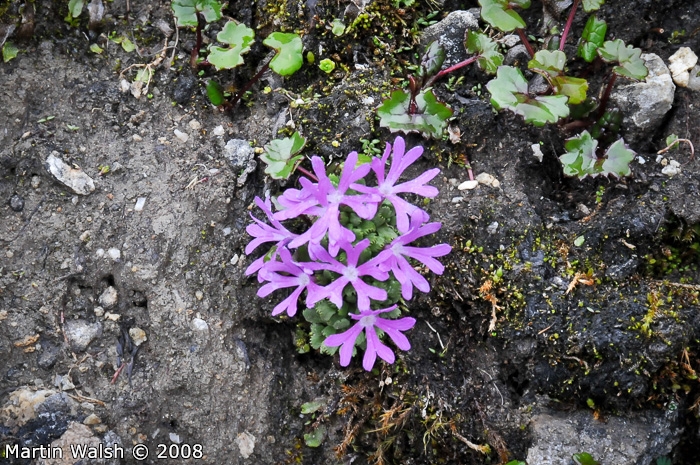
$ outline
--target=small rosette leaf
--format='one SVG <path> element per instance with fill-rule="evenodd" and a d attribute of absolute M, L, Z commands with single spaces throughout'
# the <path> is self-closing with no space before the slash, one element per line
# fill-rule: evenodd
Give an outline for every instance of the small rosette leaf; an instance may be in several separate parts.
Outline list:
<path fill-rule="evenodd" d="M 465 46 L 469 53 L 478 55 L 477 62 L 480 69 L 489 74 L 496 74 L 498 67 L 502 65 L 504 57 L 498 50 L 498 46 L 496 42 L 485 34 L 468 30 Z"/>
<path fill-rule="evenodd" d="M 276 73 L 282 76 L 290 76 L 300 69 L 303 63 L 303 46 L 300 35 L 293 33 L 272 32 L 263 42 L 263 44 L 274 49 L 277 53 L 270 63 L 270 68 Z"/>
<path fill-rule="evenodd" d="M 287 138 L 273 140 L 264 147 L 264 153 L 259 157 L 267 166 L 264 172 L 269 175 L 274 179 L 288 179 L 298 164 L 303 155 L 297 155 L 304 147 L 307 140 L 296 131 L 291 137 Z"/>
<path fill-rule="evenodd" d="M 567 140 L 565 147 L 567 152 L 559 157 L 564 169 L 564 173 L 569 176 L 573 176 L 583 179 L 588 176 L 595 177 L 600 175 L 607 176 L 612 175 L 618 177 L 631 175 L 629 164 L 634 158 L 635 152 L 628 148 L 621 138 L 610 146 L 602 157 L 597 156 L 598 141 L 593 138 L 587 130 L 579 135 Z"/>
<path fill-rule="evenodd" d="M 400 131 L 405 133 L 414 132 L 420 133 L 425 137 L 441 137 L 447 125 L 447 119 L 452 116 L 452 109 L 443 103 L 439 102 L 431 89 L 420 91 L 416 96 L 413 110 L 410 93 L 403 90 L 397 90 L 391 93 L 390 97 L 377 108 L 377 113 L 380 118 L 380 126 L 388 128 L 393 132 Z"/>
<path fill-rule="evenodd" d="M 211 46 L 207 60 L 218 70 L 225 69 L 231 69 L 241 65 L 244 63 L 242 55 L 250 50 L 251 45 L 254 40 L 254 31 L 243 24 L 229 21 L 217 35 L 217 40 L 222 43 L 227 44 L 227 48 L 216 46 Z"/>
<path fill-rule="evenodd" d="M 178 27 L 196 27 L 198 24 L 197 13 L 201 14 L 207 22 L 212 22 L 221 19 L 221 15 L 222 3 L 216 0 L 174 0 L 171 4 Z"/>
<path fill-rule="evenodd" d="M 626 45 L 620 38 L 613 41 L 606 41 L 597 51 L 601 58 L 607 62 L 616 62 L 620 65 L 613 68 L 613 72 L 619 76 L 625 77 L 635 80 L 644 80 L 648 74 L 648 70 L 641 56 L 641 49 L 635 48 L 630 45 Z"/>
<path fill-rule="evenodd" d="M 607 29 L 607 23 L 603 20 L 599 20 L 593 15 L 589 17 L 582 33 L 581 41 L 578 48 L 577 55 L 582 58 L 587 62 L 592 62 L 597 56 L 597 49 L 603 45 Z"/>
<path fill-rule="evenodd" d="M 479 0 L 479 5 L 482 7 L 481 12 L 482 18 L 492 26 L 504 32 L 508 32 L 517 29 L 525 28 L 526 24 L 519 14 L 513 10 L 513 7 L 519 7 L 525 9 L 529 8 L 530 4 L 530 0 Z"/>

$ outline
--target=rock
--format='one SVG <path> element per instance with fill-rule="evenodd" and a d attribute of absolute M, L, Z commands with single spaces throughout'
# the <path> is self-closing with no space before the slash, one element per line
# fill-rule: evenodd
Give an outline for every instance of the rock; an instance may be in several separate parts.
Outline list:
<path fill-rule="evenodd" d="M 109 249 L 108 249 L 107 253 L 112 260 L 116 262 L 116 261 L 120 260 L 121 256 L 121 253 L 119 249 L 115 248 L 111 248 Z"/>
<path fill-rule="evenodd" d="M 140 328 L 136 327 L 129 328 L 129 335 L 132 339 L 133 343 L 137 346 L 139 346 L 148 340 L 145 331 Z"/>
<path fill-rule="evenodd" d="M 213 135 L 218 136 L 223 136 L 225 133 L 225 131 L 222 125 L 218 125 L 220 126 L 216 126 L 212 132 L 213 132 Z"/>
<path fill-rule="evenodd" d="M 10 198 L 9 202 L 8 202 L 11 209 L 16 212 L 20 212 L 23 210 L 24 206 L 24 200 L 22 197 L 15 193 Z"/>
<path fill-rule="evenodd" d="M 202 127 L 200 122 L 194 119 L 188 122 L 188 125 L 191 129 L 195 131 L 199 131 L 201 128 Z"/>
<path fill-rule="evenodd" d="M 669 70 L 672 76 L 673 81 L 680 87 L 687 87 L 689 83 L 690 77 L 689 71 L 695 67 L 698 61 L 697 55 L 688 47 L 682 47 L 669 58 Z"/>
<path fill-rule="evenodd" d="M 36 409 L 41 404 L 50 396 L 56 393 L 56 391 L 44 390 L 33 391 L 27 388 L 21 388 L 11 393 L 7 402 L 0 410 L 0 423 L 10 427 L 21 426 L 36 417 Z"/>
<path fill-rule="evenodd" d="M 71 445 L 74 449 L 78 445 L 83 445 L 92 448 L 98 448 L 101 444 L 100 439 L 95 436 L 91 429 L 87 426 L 77 422 L 71 422 L 66 430 L 60 438 L 51 443 L 51 448 L 61 448 L 63 453 L 61 458 L 50 458 L 38 461 L 36 465 L 72 465 L 75 463 L 105 463 L 101 460 L 98 462 L 94 461 L 86 462 L 82 460 L 76 461 L 72 454 Z"/>
<path fill-rule="evenodd" d="M 533 416 L 530 425 L 533 441 L 527 455 L 526 463 L 542 465 L 569 464 L 573 453 L 587 452 L 600 463 L 622 465 L 650 464 L 658 457 L 667 455 L 678 441 L 680 430 L 674 427 L 675 415 L 662 412 L 642 412 L 623 417 L 606 416 L 605 423 L 595 419 L 591 412 L 564 413 L 560 412 L 548 412 Z"/>
<path fill-rule="evenodd" d="M 190 75 L 186 75 L 183 73 L 178 78 L 175 84 L 175 87 L 173 91 L 173 100 L 182 106 L 189 101 L 198 83 L 198 79 L 194 76 Z"/>
<path fill-rule="evenodd" d="M 499 223 L 497 222 L 493 222 L 486 228 L 487 233 L 491 234 L 495 234 L 499 226 Z"/>
<path fill-rule="evenodd" d="M 180 142 L 185 143 L 188 141 L 189 137 L 189 135 L 177 129 L 174 129 L 174 133 L 177 138 Z"/>
<path fill-rule="evenodd" d="M 38 355 L 37 363 L 40 368 L 47 370 L 53 367 L 57 361 L 59 357 L 60 353 L 60 348 L 56 345 L 52 344 L 47 341 L 42 340 L 41 345 L 41 351 Z"/>
<path fill-rule="evenodd" d="M 667 112 L 671 109 L 674 98 L 675 86 L 672 81 L 670 72 L 661 58 L 654 54 L 642 54 L 641 56 L 650 72 L 645 81 L 621 86 L 612 92 L 611 99 L 611 107 L 616 106 L 622 111 L 625 141 L 631 145 L 638 146 L 642 142 L 651 138 L 662 122 Z"/>
<path fill-rule="evenodd" d="M 192 329 L 199 332 L 203 332 L 208 331 L 209 328 L 207 323 L 205 320 L 198 318 L 194 318 L 191 323 Z"/>
<path fill-rule="evenodd" d="M 88 195 L 95 190 L 94 180 L 78 168 L 73 168 L 57 157 L 58 153 L 54 151 L 48 157 L 45 165 L 47 169 L 57 180 L 71 189 L 75 193 L 81 195 Z"/>
<path fill-rule="evenodd" d="M 239 433 L 236 439 L 236 444 L 238 445 L 241 456 L 245 459 L 249 458 L 253 454 L 255 445 L 256 438 L 251 434 L 247 432 L 242 432 L 244 433 Z"/>
<path fill-rule="evenodd" d="M 457 186 L 458 190 L 470 190 L 474 189 L 478 186 L 479 182 L 480 181 L 474 180 L 469 180 L 463 182 Z"/>
<path fill-rule="evenodd" d="M 101 420 L 98 416 L 94 414 L 91 414 L 83 420 L 83 424 L 88 426 L 93 425 L 100 424 Z"/>
<path fill-rule="evenodd" d="M 104 309 L 108 309 L 113 307 L 118 302 L 118 296 L 117 291 L 114 287 L 110 286 L 99 296 L 98 300 L 100 304 Z"/>
<path fill-rule="evenodd" d="M 526 63 L 529 61 L 530 57 L 526 47 L 522 44 L 518 44 L 507 51 L 504 60 L 504 65 L 513 65 L 517 61 L 521 63 Z"/>
<path fill-rule="evenodd" d="M 689 81 L 687 87 L 688 89 L 696 91 L 700 91 L 700 65 L 696 65 L 689 73 Z"/>
<path fill-rule="evenodd" d="M 680 173 L 681 171 L 681 167 L 679 162 L 675 160 L 670 160 L 667 165 L 662 168 L 662 174 L 666 175 L 670 177 L 674 176 Z"/>
<path fill-rule="evenodd" d="M 476 176 L 475 180 L 479 183 L 485 185 L 495 188 L 500 187 L 500 182 L 493 176 L 487 173 L 481 173 Z"/>
<path fill-rule="evenodd" d="M 138 212 L 142 211 L 145 205 L 146 199 L 145 197 L 139 197 L 136 202 L 134 207 L 134 211 Z"/>
<path fill-rule="evenodd" d="M 240 173 L 237 182 L 237 186 L 242 186 L 247 179 L 248 175 L 254 171 L 257 165 L 255 158 L 255 154 L 254 150 L 246 140 L 238 139 L 230 139 L 224 148 L 224 155 L 229 161 L 235 173 Z"/>
<path fill-rule="evenodd" d="M 445 49 L 446 53 L 445 67 L 464 60 L 468 57 L 464 45 L 467 30 L 479 28 L 478 21 L 474 14 L 468 11 L 458 10 L 450 13 L 441 21 L 425 29 L 420 40 L 422 45 L 426 46 L 433 41 L 438 40 Z"/>
<path fill-rule="evenodd" d="M 85 351 L 91 342 L 102 334 L 102 325 L 98 322 L 91 324 L 84 320 L 67 320 L 64 325 L 63 331 L 73 352 L 81 352 Z"/>
<path fill-rule="evenodd" d="M 176 444 L 180 444 L 182 441 L 179 435 L 175 433 L 171 432 L 170 434 L 169 432 L 169 438 L 171 442 Z"/>

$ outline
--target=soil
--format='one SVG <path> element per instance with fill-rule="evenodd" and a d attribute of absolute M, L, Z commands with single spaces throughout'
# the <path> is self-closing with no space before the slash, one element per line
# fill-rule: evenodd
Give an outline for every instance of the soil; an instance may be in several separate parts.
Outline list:
<path fill-rule="evenodd" d="M 442 171 L 433 183 L 441 193 L 425 207 L 443 226 L 434 241 L 452 244 L 444 275 L 430 277 L 432 292 L 407 303 L 418 323 L 409 335 L 413 349 L 367 374 L 356 360 L 345 370 L 336 359 L 314 352 L 297 354 L 297 320 L 272 318 L 275 298 L 257 298 L 257 282 L 243 274 L 251 259 L 244 254 L 254 197 L 280 193 L 286 185 L 264 176 L 262 163 L 244 180 L 247 164 L 232 164 L 224 155 L 227 140 L 243 139 L 260 148 L 293 123 L 310 141 L 303 152 L 337 160 L 375 138 L 379 149 L 396 137 L 378 125 L 373 110 L 414 61 L 423 18 L 437 10 L 436 21 L 455 10 L 479 6 L 468 1 L 375 1 L 367 5 L 354 30 L 336 38 L 329 30 L 334 17 L 352 23 L 354 3 L 334 0 L 232 2 L 223 12 L 255 29 L 258 38 L 274 30 L 303 31 L 305 51 L 338 61 L 331 75 L 308 63 L 290 79 L 267 75 L 235 110 L 226 113 L 209 105 L 203 84 L 211 76 L 234 91 L 253 76 L 269 51 L 257 41 L 236 72 L 192 71 L 188 64 L 195 34 L 186 28 L 165 37 L 174 26 L 169 2 L 108 2 L 98 28 L 89 29 L 86 10 L 73 26 L 66 21 L 67 2 L 35 1 L 34 30 L 22 37 L 18 28 L 9 38 L 22 52 L 0 67 L 0 357 L 0 406 L 7 406 L 17 390 L 63 392 L 66 409 L 53 424 L 42 415 L 28 422 L 0 423 L 0 444 L 47 445 L 65 434 L 71 421 L 84 422 L 92 413 L 100 420 L 85 432 L 129 449 L 140 442 L 150 446 L 152 464 L 159 444 L 202 444 L 205 463 L 403 463 L 496 463 L 525 458 L 532 439 L 528 423 L 537 410 L 589 412 L 597 417 L 675 411 L 674 424 L 680 432 L 668 447 L 674 464 L 700 464 L 698 432 L 700 295 L 700 206 L 697 201 L 700 165 L 685 148 L 668 156 L 682 163 L 679 175 L 664 176 L 655 155 L 672 132 L 700 147 L 700 93 L 678 87 L 673 106 L 659 127 L 636 140 L 633 148 L 647 163 L 633 162 L 631 178 L 577 180 L 564 177 L 558 161 L 566 136 L 558 127 L 532 128 L 508 112 L 494 113 L 483 88 L 489 78 L 474 68 L 457 73 L 466 79 L 451 92 L 440 82 L 435 92 L 455 110 L 452 125 L 462 130 L 459 143 L 407 135 L 407 145 L 424 145 L 427 154 L 408 171 L 411 176 L 436 166 Z M 609 23 L 608 33 L 665 60 L 684 45 L 700 53 L 700 1 L 624 2 L 609 0 L 598 14 Z M 96 188 L 88 195 L 74 194 L 46 169 L 46 159 L 51 153 L 94 178 Z M 148 63 L 154 63 L 148 94 L 137 98 L 119 88 Z M 476 174 L 489 172 L 501 185 L 460 192 L 456 186 L 468 179 L 467 162 Z M 146 333 L 129 373 L 124 368 L 116 379 L 118 356 L 132 360 L 126 343 L 136 328 Z M 322 424 L 327 431 L 320 448 L 307 447 L 304 438 Z M 4 26 L 15 22 L 20 4 L 2 5 Z M 533 25 L 541 18 L 542 2 L 535 2 L 524 16 Z M 108 36 L 132 38 L 138 50 L 126 52 Z M 462 439 L 490 446 L 490 453 L 477 452 Z M 322 408 L 302 415 L 302 405 L 316 400 Z M 544 160 L 533 157 L 531 144 L 540 143 Z M 580 14 L 573 26 L 577 38 L 586 19 Z M 103 296 L 109 287 L 116 290 L 116 303 Z M 170 463 L 203 463 L 193 459 L 170 459 Z M 204 32 L 213 39 L 220 23 Z"/>

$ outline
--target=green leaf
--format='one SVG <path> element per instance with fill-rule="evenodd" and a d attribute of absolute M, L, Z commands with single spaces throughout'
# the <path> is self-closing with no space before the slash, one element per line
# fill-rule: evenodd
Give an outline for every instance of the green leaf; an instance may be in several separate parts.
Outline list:
<path fill-rule="evenodd" d="M 295 169 L 302 157 L 301 155 L 295 155 L 302 150 L 306 143 L 306 139 L 296 132 L 290 138 L 276 139 L 267 144 L 264 148 L 265 152 L 259 158 L 268 165 L 264 172 L 269 175 L 274 179 L 287 179 Z"/>
<path fill-rule="evenodd" d="M 144 68 L 139 70 L 138 70 L 136 75 L 134 79 L 135 82 L 142 82 L 146 83 L 149 82 L 152 77 L 154 71 L 149 68 Z"/>
<path fill-rule="evenodd" d="M 635 48 L 630 45 L 626 45 L 620 38 L 613 41 L 607 41 L 597 50 L 602 59 L 608 62 L 616 62 L 620 65 L 613 68 L 614 74 L 636 80 L 643 80 L 648 74 L 648 70 L 644 62 L 641 58 L 641 49 Z"/>
<path fill-rule="evenodd" d="M 207 60 L 214 65 L 217 70 L 234 68 L 244 63 L 242 55 L 250 50 L 251 44 L 253 43 L 255 34 L 253 30 L 242 23 L 236 23 L 230 20 L 217 35 L 217 40 L 222 43 L 229 44 L 228 48 L 216 46 L 211 46 Z"/>
<path fill-rule="evenodd" d="M 104 51 L 103 50 L 98 44 L 92 44 L 89 48 L 93 53 L 100 54 Z"/>
<path fill-rule="evenodd" d="M 605 2 L 605 0 L 583 0 L 583 8 L 586 13 L 590 13 L 594 11 L 597 11 Z"/>
<path fill-rule="evenodd" d="M 504 57 L 498 50 L 498 44 L 485 34 L 469 30 L 467 34 L 467 38 L 465 46 L 469 53 L 478 55 L 477 64 L 483 71 L 489 74 L 496 74 L 498 67 L 502 65 Z"/>
<path fill-rule="evenodd" d="M 527 463 L 523 461 L 515 460 L 509 462 L 505 465 L 527 465 Z"/>
<path fill-rule="evenodd" d="M 406 133 L 411 132 L 419 132 L 425 137 L 441 137 L 447 124 L 447 119 L 451 117 L 453 111 L 446 104 L 439 102 L 430 88 L 419 92 L 415 99 L 415 109 L 411 112 L 411 94 L 402 90 L 397 90 L 391 93 L 390 97 L 384 101 L 376 111 L 380 119 L 380 126 L 389 128 L 391 132 L 402 131 Z"/>
<path fill-rule="evenodd" d="M 332 33 L 336 36 L 342 36 L 345 31 L 345 25 L 340 18 L 335 18 L 331 24 L 332 29 L 331 30 Z"/>
<path fill-rule="evenodd" d="M 6 63 L 17 56 L 19 50 L 13 43 L 9 42 L 5 42 L 2 48 L 3 63 Z"/>
<path fill-rule="evenodd" d="M 321 60 L 318 65 L 321 70 L 329 74 L 334 70 L 336 66 L 334 61 L 330 59 L 326 58 L 326 59 Z"/>
<path fill-rule="evenodd" d="M 71 19 L 79 17 L 82 11 L 84 3 L 84 0 L 69 0 L 68 5 L 68 15 L 65 21 L 70 21 Z"/>
<path fill-rule="evenodd" d="M 568 97 L 569 99 L 568 103 L 574 105 L 584 102 L 587 96 L 588 83 L 585 79 L 566 76 L 560 76 L 553 78 L 552 83 L 557 93 Z"/>
<path fill-rule="evenodd" d="M 598 141 L 593 138 L 588 131 L 584 131 L 579 135 L 569 139 L 564 143 L 567 152 L 559 157 L 564 169 L 564 174 L 582 179 L 588 176 L 595 177 L 601 175 L 605 176 L 612 175 L 617 177 L 631 175 L 629 164 L 634 158 L 635 152 L 627 147 L 621 138 L 611 145 L 602 157 L 597 156 Z"/>
<path fill-rule="evenodd" d="M 671 147 L 673 145 L 678 145 L 678 144 L 677 140 L 680 138 L 675 134 L 670 134 L 666 139 L 666 145 L 667 147 Z"/>
<path fill-rule="evenodd" d="M 542 50 L 537 52 L 534 56 L 528 63 L 528 68 L 547 76 L 558 76 L 564 71 L 564 67 L 566 63 L 566 56 L 564 52 L 558 50 L 554 51 Z"/>
<path fill-rule="evenodd" d="M 479 0 L 479 3 L 482 8 L 481 12 L 482 18 L 494 27 L 499 29 L 504 32 L 507 32 L 527 27 L 524 21 L 512 8 L 515 6 L 526 9 L 530 7 L 530 0 Z"/>
<path fill-rule="evenodd" d="M 603 45 L 607 29 L 607 23 L 603 20 L 599 20 L 593 15 L 589 17 L 582 33 L 582 37 L 578 49 L 577 55 L 582 58 L 587 62 L 591 62 L 597 57 L 597 49 Z"/>
<path fill-rule="evenodd" d="M 336 306 L 329 301 L 324 299 L 315 306 L 317 313 L 321 319 L 324 324 L 330 321 L 332 317 L 336 315 L 338 310 Z"/>
<path fill-rule="evenodd" d="M 213 105 L 218 106 L 223 104 L 225 100 L 223 89 L 219 83 L 213 80 L 209 80 L 206 85 L 206 89 L 209 100 Z"/>
<path fill-rule="evenodd" d="M 304 414 L 310 414 L 315 412 L 325 406 L 325 402 L 319 401 L 311 401 L 313 402 L 309 402 L 302 404 L 301 409 L 301 413 Z"/>
<path fill-rule="evenodd" d="M 310 323 L 314 324 L 319 324 L 323 322 L 321 318 L 318 314 L 315 308 L 307 308 L 303 310 L 302 314 L 305 319 Z"/>
<path fill-rule="evenodd" d="M 581 235 L 581 236 L 576 237 L 574 241 L 574 245 L 577 247 L 579 247 L 583 245 L 585 241 L 585 236 Z"/>
<path fill-rule="evenodd" d="M 528 84 L 520 70 L 509 66 L 500 66 L 497 72 L 497 77 L 489 82 L 486 86 L 491 94 L 491 103 L 498 110 L 506 108 L 524 117 L 526 122 L 531 123 L 536 126 L 542 126 L 547 123 L 553 123 L 564 117 L 568 116 L 569 112 L 567 105 L 568 97 L 562 95 L 530 97 L 528 90 Z"/>
<path fill-rule="evenodd" d="M 600 465 L 599 461 L 594 460 L 590 454 L 586 453 L 577 453 L 572 455 L 572 458 L 577 465 Z"/>
<path fill-rule="evenodd" d="M 133 42 L 132 42 L 127 38 L 125 36 L 121 42 L 121 45 L 124 51 L 128 53 L 133 51 L 135 50 L 135 46 Z"/>
<path fill-rule="evenodd" d="M 300 69 L 303 63 L 303 46 L 300 35 L 293 33 L 272 32 L 262 43 L 276 50 L 277 54 L 271 61 L 269 67 L 276 73 L 282 76 L 288 76 Z"/>
<path fill-rule="evenodd" d="M 197 13 L 200 13 L 204 18 L 206 22 L 212 22 L 221 19 L 221 15 L 222 3 L 216 0 L 173 0 L 171 5 L 177 21 L 176 22 L 178 27 L 197 27 L 198 24 Z"/>
<path fill-rule="evenodd" d="M 444 47 L 437 41 L 432 41 L 427 47 L 421 59 L 421 64 L 419 70 L 419 77 L 430 77 L 439 72 L 446 58 L 446 53 Z"/>
<path fill-rule="evenodd" d="M 326 427 L 323 425 L 319 425 L 315 430 L 310 433 L 304 435 L 304 440 L 307 446 L 313 448 L 319 447 L 322 443 L 325 438 L 326 432 Z"/>

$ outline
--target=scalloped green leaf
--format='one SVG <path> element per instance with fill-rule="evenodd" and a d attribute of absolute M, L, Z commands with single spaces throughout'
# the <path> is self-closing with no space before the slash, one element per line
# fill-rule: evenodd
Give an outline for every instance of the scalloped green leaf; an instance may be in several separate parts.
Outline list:
<path fill-rule="evenodd" d="M 530 0 L 479 0 L 479 4 L 482 8 L 481 12 L 482 18 L 492 26 L 504 32 L 507 32 L 526 27 L 525 23 L 518 13 L 513 10 L 513 7 L 529 8 L 530 4 Z"/>
<path fill-rule="evenodd" d="M 572 455 L 572 458 L 577 465 L 600 465 L 600 463 L 594 459 L 589 453 L 577 453 Z"/>
<path fill-rule="evenodd" d="M 469 54 L 478 54 L 477 63 L 480 69 L 489 74 L 496 74 L 498 67 L 502 65 L 504 57 L 498 50 L 498 44 L 485 34 L 468 30 L 465 46 Z"/>
<path fill-rule="evenodd" d="M 216 0 L 173 0 L 171 5 L 176 19 L 176 23 L 178 27 L 196 27 L 198 24 L 197 13 L 201 14 L 207 22 L 212 22 L 221 19 L 221 15 L 222 3 Z"/>
<path fill-rule="evenodd" d="M 273 71 L 282 76 L 288 76 L 300 69 L 303 63 L 303 46 L 300 35 L 293 33 L 272 32 L 262 43 L 276 50 L 278 52 L 271 61 L 269 66 Z"/>
<path fill-rule="evenodd" d="M 614 74 L 636 80 L 644 80 L 648 74 L 648 70 L 644 62 L 641 58 L 641 49 L 635 48 L 630 45 L 626 45 L 620 38 L 613 41 L 606 41 L 597 51 L 603 60 L 607 62 L 616 62 L 620 65 L 613 68 Z"/>
<path fill-rule="evenodd" d="M 217 40 L 222 43 L 229 44 L 227 48 L 212 45 L 207 59 L 217 70 L 234 68 L 244 63 L 242 55 L 249 51 L 254 40 L 254 31 L 242 23 L 236 23 L 230 20 L 217 35 Z"/>
<path fill-rule="evenodd" d="M 509 66 L 500 66 L 497 72 L 497 77 L 489 82 L 486 86 L 491 95 L 491 103 L 498 110 L 506 108 L 524 117 L 526 122 L 538 126 L 542 126 L 547 123 L 553 123 L 564 117 L 568 116 L 569 112 L 567 104 L 568 98 L 564 95 L 542 96 L 530 96 L 528 89 L 528 84 L 520 70 Z"/>
<path fill-rule="evenodd" d="M 564 67 L 566 63 L 566 56 L 564 52 L 558 50 L 554 51 L 546 50 L 539 50 L 528 63 L 528 68 L 534 71 L 551 76 L 558 76 L 564 71 Z"/>
<path fill-rule="evenodd" d="M 304 434 L 304 440 L 307 446 L 313 448 L 319 447 L 322 443 L 325 438 L 327 429 L 325 425 L 320 425 L 310 433 Z"/>
<path fill-rule="evenodd" d="M 566 61 L 566 55 L 561 51 L 556 51 L 542 50 L 537 52 L 533 58 L 528 62 L 528 68 L 544 76 L 557 93 L 569 97 L 569 104 L 577 104 L 583 102 L 586 98 L 588 84 L 585 79 L 566 76 L 563 74 Z"/>
<path fill-rule="evenodd" d="M 415 99 L 415 109 L 411 112 L 411 94 L 403 90 L 395 90 L 377 109 L 377 113 L 380 118 L 380 126 L 389 128 L 391 132 L 401 131 L 405 133 L 412 132 L 419 132 L 425 137 L 441 137 L 447 125 L 447 120 L 452 114 L 452 109 L 444 103 L 438 101 L 431 88 L 419 92 Z"/>
<path fill-rule="evenodd" d="M 439 72 L 446 58 L 446 52 L 443 46 L 437 41 L 432 41 L 427 47 L 421 59 L 421 64 L 419 70 L 419 77 L 429 77 L 434 75 Z"/>
<path fill-rule="evenodd" d="M 587 62 L 591 62 L 597 57 L 597 49 L 603 45 L 607 29 L 607 23 L 603 20 L 599 20 L 593 15 L 589 17 L 582 33 L 581 41 L 578 48 L 577 55 L 582 58 Z"/>
<path fill-rule="evenodd" d="M 582 5 L 583 3 L 583 8 L 586 13 L 590 13 L 594 11 L 597 11 L 605 2 L 605 0 L 583 0 Z"/>
<path fill-rule="evenodd" d="M 274 179 L 288 179 L 298 164 L 303 155 L 296 155 L 302 150 L 306 143 L 306 139 L 296 132 L 291 137 L 287 138 L 273 140 L 264 147 L 264 153 L 260 155 L 260 159 L 268 165 L 264 171 Z"/>
<path fill-rule="evenodd" d="M 597 156 L 598 141 L 592 137 L 588 131 L 583 131 L 580 135 L 570 138 L 565 142 L 566 153 L 559 157 L 564 169 L 564 174 L 582 179 L 588 176 L 595 177 L 600 175 L 607 176 L 612 175 L 618 177 L 631 175 L 629 164 L 634 158 L 635 152 L 628 148 L 621 138 L 610 146 L 602 157 Z"/>
<path fill-rule="evenodd" d="M 584 102 L 587 97 L 588 83 L 585 79 L 567 76 L 559 76 L 552 79 L 552 83 L 557 93 L 569 97 L 568 104 L 575 105 Z"/>

